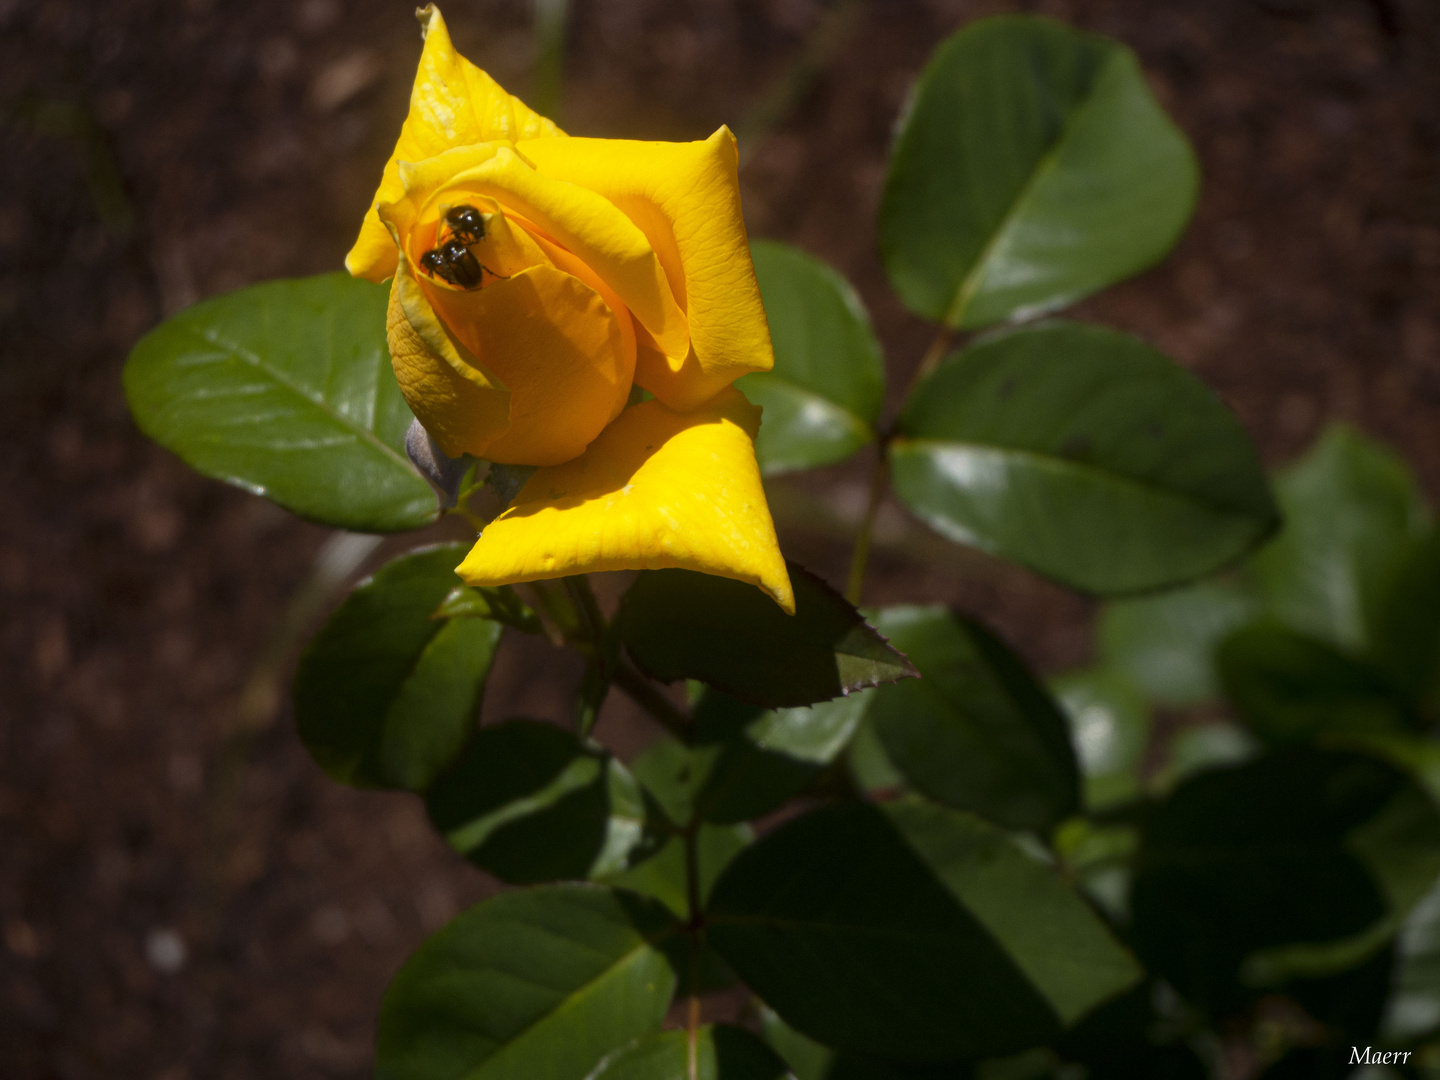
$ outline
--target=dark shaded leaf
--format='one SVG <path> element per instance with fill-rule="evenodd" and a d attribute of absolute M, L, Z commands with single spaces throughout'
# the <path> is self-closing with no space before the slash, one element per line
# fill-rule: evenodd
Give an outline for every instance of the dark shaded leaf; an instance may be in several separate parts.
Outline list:
<path fill-rule="evenodd" d="M 888 816 L 870 804 L 836 804 L 787 823 L 740 854 L 717 882 L 709 907 L 709 942 L 791 1027 L 824 1044 L 849 1051 L 914 1060 L 944 1060 L 1009 1052 L 1042 1042 L 1077 1011 L 1126 986 L 1136 968 L 1082 902 L 1001 834 L 967 815 L 919 804 L 895 805 Z M 1032 931 L 1045 925 L 1044 941 Z"/>
<path fill-rule="evenodd" d="M 1427 798 L 1398 771 L 1372 758 L 1344 752 L 1297 748 L 1269 754 L 1251 763 L 1202 773 L 1185 782 L 1144 820 L 1132 895 L 1134 941 L 1147 964 L 1193 1001 L 1220 1013 L 1240 1006 L 1262 987 L 1281 985 L 1292 978 L 1326 976 L 1363 962 L 1381 948 L 1439 870 L 1440 825 Z"/>
<path fill-rule="evenodd" d="M 474 587 L 460 584 L 449 593 L 434 614 L 433 618 L 473 617 L 484 618 L 528 633 L 539 634 L 544 632 L 543 624 L 538 617 L 509 586 L 491 587 Z"/>
<path fill-rule="evenodd" d="M 1133 52 L 1116 42 L 1031 16 L 1002 16 L 975 21 L 940 45 L 923 71 L 895 142 L 880 213 L 881 251 L 893 287 L 911 310 L 954 327 L 974 328 L 1066 304 L 1149 266 L 1169 252 L 1191 214 L 1198 189 L 1198 167 L 1187 141 L 1154 100 Z"/>
<path fill-rule="evenodd" d="M 685 678 L 700 680 L 734 697 L 769 708 L 806 705 L 835 698 L 855 690 L 913 675 L 915 670 L 845 600 L 807 570 L 788 563 L 798 611 L 790 617 L 753 585 L 725 578 L 677 569 L 642 571 L 623 599 L 617 623 L 622 640 L 637 664 L 650 676 L 664 682 Z"/>
<path fill-rule="evenodd" d="M 891 454 L 896 492 L 915 513 L 946 537 L 1016 561 L 1069 586 L 1106 596 L 1148 590 L 1191 581 L 1238 558 L 1276 528 L 1278 518 L 1258 456 L 1239 421 L 1201 381 L 1143 342 L 1110 330 L 1051 322 L 987 338 L 953 355 L 915 389 L 905 406 Z"/>
<path fill-rule="evenodd" d="M 454 760 L 475 730 L 484 685 L 500 639 L 501 625 L 486 619 L 466 617 L 435 619 L 431 615 L 459 581 L 453 570 L 467 551 L 464 544 L 445 544 L 412 552 L 387 564 L 351 592 L 312 641 L 299 661 L 293 688 L 296 721 L 302 739 L 321 767 L 336 780 L 359 787 L 396 787 L 422 792 Z"/>
<path fill-rule="evenodd" d="M 125 393 L 140 429 L 202 473 L 264 496 L 307 519 L 355 531 L 386 532 L 417 528 L 436 518 L 438 497 L 406 457 L 405 434 L 413 418 L 396 384 L 385 339 L 386 288 L 337 273 L 258 285 L 199 303 L 161 324 L 137 343 L 124 370 Z"/>
<path fill-rule="evenodd" d="M 784 1061 L 760 1039 L 749 1031 L 729 1025 L 703 1025 L 696 1033 L 694 1052 L 695 1069 L 690 1069 L 691 1051 L 688 1033 L 682 1029 L 648 1035 L 610 1055 L 590 1080 L 785 1080 L 789 1071 Z"/>
<path fill-rule="evenodd" d="M 1329 643 L 1272 623 L 1261 623 L 1236 631 L 1222 642 L 1217 653 L 1218 668 L 1226 694 L 1237 711 L 1262 740 L 1273 745 L 1313 741 L 1323 736 L 1405 734 L 1418 724 L 1407 701 L 1380 672 Z"/>
<path fill-rule="evenodd" d="M 1065 718 L 1049 694 L 1015 655 L 979 624 L 938 607 L 896 607 L 879 613 L 877 627 L 911 658 L 923 678 L 877 689 L 868 710 L 887 756 L 916 789 L 947 805 L 974 811 L 1005 826 L 1047 832 L 1079 807 L 1079 778 Z"/>
<path fill-rule="evenodd" d="M 759 239 L 750 246 L 774 345 L 775 363 L 773 371 L 746 375 L 735 385 L 765 411 L 755 449 L 763 473 L 770 475 L 839 462 L 875 438 L 874 428 L 883 402 L 885 382 L 881 351 L 861 301 L 849 283 L 826 264 L 788 245 Z"/>
<path fill-rule="evenodd" d="M 515 1077 L 544 1077 L 548 1080 L 583 1080 L 611 1050 L 659 1028 L 674 991 L 676 977 L 659 945 L 676 932 L 672 917 L 656 902 L 598 886 L 556 885 L 502 894 L 476 905 L 429 938 L 401 969 L 386 993 L 378 1021 L 376 1072 L 377 1080 L 497 1080 Z"/>
<path fill-rule="evenodd" d="M 644 837 L 645 807 L 638 786 L 624 766 L 601 751 L 581 744 L 573 733 L 539 720 L 516 719 L 482 728 L 470 742 L 463 756 L 435 782 L 427 798 L 427 810 L 435 827 L 457 851 L 505 881 L 521 884 L 602 876 L 622 870 Z"/>

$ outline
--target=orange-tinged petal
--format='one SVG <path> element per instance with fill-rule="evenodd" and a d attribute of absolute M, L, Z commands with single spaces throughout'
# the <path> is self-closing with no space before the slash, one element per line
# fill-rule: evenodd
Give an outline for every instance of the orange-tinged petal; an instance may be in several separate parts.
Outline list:
<path fill-rule="evenodd" d="M 679 414 L 656 399 L 629 408 L 600 435 L 579 459 L 536 471 L 506 512 L 489 524 L 457 572 L 472 585 L 496 585 L 605 570 L 683 568 L 748 582 L 766 591 L 785 611 L 794 614 L 793 593 L 762 487 L 753 444 L 761 410 L 731 388 L 697 411 Z"/>
<path fill-rule="evenodd" d="M 456 53 L 439 10 L 432 4 L 417 11 L 425 41 L 411 96 L 409 113 L 357 239 L 345 262 L 353 275 L 379 282 L 396 272 L 397 255 L 393 241 L 374 209 L 381 202 L 394 202 L 403 192 L 398 171 L 400 161 L 419 162 L 457 146 L 498 141 L 564 136 L 561 129 L 503 90 L 491 77 Z"/>
<path fill-rule="evenodd" d="M 516 150 L 543 175 L 568 182 L 604 196 L 628 216 L 646 236 L 664 268 L 673 293 L 687 317 L 692 347 L 681 357 L 661 342 L 648 349 L 642 339 L 635 380 L 673 408 L 684 410 L 696 407 L 744 374 L 773 367 L 773 350 L 751 258 L 740 205 L 735 144 L 729 129 L 723 128 L 701 142 L 677 143 L 579 138 L 537 138 L 517 141 Z"/>
<path fill-rule="evenodd" d="M 625 405 L 632 382 L 635 351 L 633 332 L 625 309 L 614 310 L 601 294 L 573 275 L 543 264 L 469 292 L 424 280 L 420 284 L 440 321 L 477 360 L 480 370 L 509 389 L 509 424 L 482 447 L 468 452 L 495 461 L 514 464 L 553 465 L 577 457 Z M 430 420 L 416 413 L 428 429 Z M 460 424 L 458 419 L 445 417 L 447 423 Z"/>
<path fill-rule="evenodd" d="M 510 393 L 504 385 L 481 370 L 477 359 L 463 344 L 455 340 L 437 318 L 406 263 L 401 263 L 392 282 L 387 317 L 387 334 L 395 375 L 409 406 L 446 454 L 454 458 L 466 453 L 482 456 L 486 448 L 509 425 Z"/>

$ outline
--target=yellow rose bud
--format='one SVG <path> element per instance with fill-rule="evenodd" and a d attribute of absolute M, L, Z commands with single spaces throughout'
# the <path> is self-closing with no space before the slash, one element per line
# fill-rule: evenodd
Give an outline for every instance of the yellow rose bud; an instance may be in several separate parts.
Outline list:
<path fill-rule="evenodd" d="M 741 214 L 734 138 L 725 127 L 703 142 L 675 143 L 570 138 L 456 53 L 434 5 L 419 12 L 426 39 L 407 119 L 347 264 L 352 275 L 392 281 L 387 329 L 396 377 L 413 412 L 445 453 L 539 468 L 506 512 L 486 529 L 458 571 L 474 584 L 501 584 L 601 570 L 681 567 L 752 582 L 793 612 L 793 596 L 753 456 L 760 412 L 730 386 L 736 378 L 773 367 L 773 352 Z M 657 399 L 627 409 L 634 384 Z"/>

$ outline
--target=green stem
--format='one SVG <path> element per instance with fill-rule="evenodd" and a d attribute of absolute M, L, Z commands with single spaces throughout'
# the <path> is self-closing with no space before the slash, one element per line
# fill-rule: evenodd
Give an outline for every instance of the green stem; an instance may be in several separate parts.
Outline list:
<path fill-rule="evenodd" d="M 883 440 L 877 447 L 877 460 L 872 474 L 866 509 L 854 546 L 845 597 L 853 604 L 860 605 L 865 575 L 872 543 L 873 533 L 881 503 L 885 493 L 888 476 L 888 440 Z"/>
<path fill-rule="evenodd" d="M 687 825 L 684 836 L 687 905 L 689 916 L 687 931 L 690 937 L 689 976 L 689 997 L 687 1023 L 687 1080 L 698 1080 L 698 1034 L 701 1013 L 699 995 L 702 955 L 704 943 L 705 924 L 699 877 L 698 848 L 699 821 L 698 816 Z"/>
<path fill-rule="evenodd" d="M 647 678 L 622 657 L 617 663 L 614 675 L 614 684 L 622 690 L 647 712 L 653 718 L 679 739 L 688 743 L 691 738 L 691 724 L 689 716 L 675 705 Z"/>
<path fill-rule="evenodd" d="M 562 582 L 569 598 L 575 609 L 580 626 L 584 631 L 589 643 L 598 649 L 602 646 L 608 623 L 601 611 L 587 576 L 577 575 L 563 578 Z"/>

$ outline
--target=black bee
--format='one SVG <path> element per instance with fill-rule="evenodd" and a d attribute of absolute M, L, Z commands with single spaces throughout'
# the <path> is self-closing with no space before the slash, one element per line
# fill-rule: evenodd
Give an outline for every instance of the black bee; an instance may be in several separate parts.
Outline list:
<path fill-rule="evenodd" d="M 485 233 L 484 218 L 473 206 L 461 205 L 447 210 L 444 216 L 444 223 L 449 235 L 420 258 L 420 267 L 433 277 L 438 276 L 453 285 L 469 290 L 480 287 L 485 272 L 501 278 L 478 261 L 468 247 L 483 240 Z"/>

